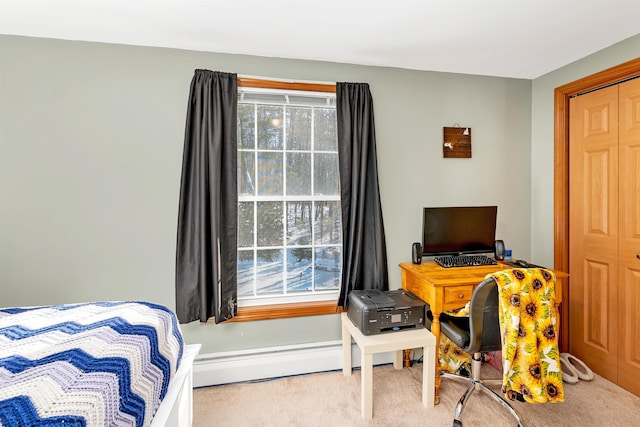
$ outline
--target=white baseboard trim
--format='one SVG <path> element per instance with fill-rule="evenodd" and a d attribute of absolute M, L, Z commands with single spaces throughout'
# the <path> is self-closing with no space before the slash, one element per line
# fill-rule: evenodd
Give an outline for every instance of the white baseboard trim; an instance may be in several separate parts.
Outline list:
<path fill-rule="evenodd" d="M 342 369 L 342 355 L 341 340 L 324 342 L 218 353 L 200 354 L 194 362 L 194 370 L 193 377 L 194 387 L 201 387 L 270 378 Z M 373 365 L 393 363 L 393 352 L 373 354 Z M 357 345 L 352 343 L 352 367 L 359 367 L 361 355 Z"/>

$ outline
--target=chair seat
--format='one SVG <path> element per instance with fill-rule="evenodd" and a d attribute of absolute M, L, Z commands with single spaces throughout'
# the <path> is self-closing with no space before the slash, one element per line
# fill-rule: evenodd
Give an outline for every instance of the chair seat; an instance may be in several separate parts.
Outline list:
<path fill-rule="evenodd" d="M 459 347 L 464 349 L 468 347 L 470 343 L 469 324 L 469 317 L 465 316 L 461 317 L 451 316 L 444 313 L 440 315 L 441 326 L 440 324 L 441 332 L 444 334 Z"/>
<path fill-rule="evenodd" d="M 440 316 L 440 327 L 441 333 L 445 335 L 455 344 L 463 350 L 469 348 L 471 341 L 470 329 L 468 316 L 454 316 L 443 313 Z M 496 339 L 491 340 L 485 340 L 485 344 L 481 350 L 483 352 L 496 351 L 501 350 L 501 344 L 498 343 Z M 430 331 L 433 319 L 433 315 L 431 311 L 427 311 L 425 318 L 425 328 L 426 326 Z"/>

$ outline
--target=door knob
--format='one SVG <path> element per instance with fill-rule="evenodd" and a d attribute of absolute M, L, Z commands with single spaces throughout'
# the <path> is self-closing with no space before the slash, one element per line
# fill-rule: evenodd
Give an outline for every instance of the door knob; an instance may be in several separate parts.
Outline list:
<path fill-rule="evenodd" d="M 637 254 L 636 256 L 639 260 L 640 258 L 640 254 Z"/>

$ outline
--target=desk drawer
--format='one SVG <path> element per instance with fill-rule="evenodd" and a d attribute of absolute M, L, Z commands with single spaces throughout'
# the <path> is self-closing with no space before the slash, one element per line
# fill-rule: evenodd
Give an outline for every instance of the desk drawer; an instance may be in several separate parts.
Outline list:
<path fill-rule="evenodd" d="M 473 286 L 461 286 L 457 287 L 448 287 L 444 289 L 444 302 L 445 306 L 449 306 L 451 304 L 458 304 L 457 307 L 461 307 L 465 305 L 471 298 L 473 290 Z"/>

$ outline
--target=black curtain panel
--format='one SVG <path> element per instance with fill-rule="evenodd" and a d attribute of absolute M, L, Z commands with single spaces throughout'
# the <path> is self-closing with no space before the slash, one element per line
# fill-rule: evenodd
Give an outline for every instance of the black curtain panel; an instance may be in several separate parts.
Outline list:
<path fill-rule="evenodd" d="M 196 70 L 191 83 L 187 112 L 179 206 L 176 259 L 176 313 L 181 324 L 197 320 L 205 323 L 212 315 L 217 323 L 230 319 L 237 314 L 237 85 L 237 75 L 206 70 Z"/>
<path fill-rule="evenodd" d="M 337 83 L 336 88 L 339 166 L 341 191 L 343 244 L 342 249 L 342 279 L 338 305 L 346 309 L 348 293 L 352 290 L 373 289 L 388 290 L 388 273 L 386 245 L 378 181 L 373 102 L 368 83 Z"/>

